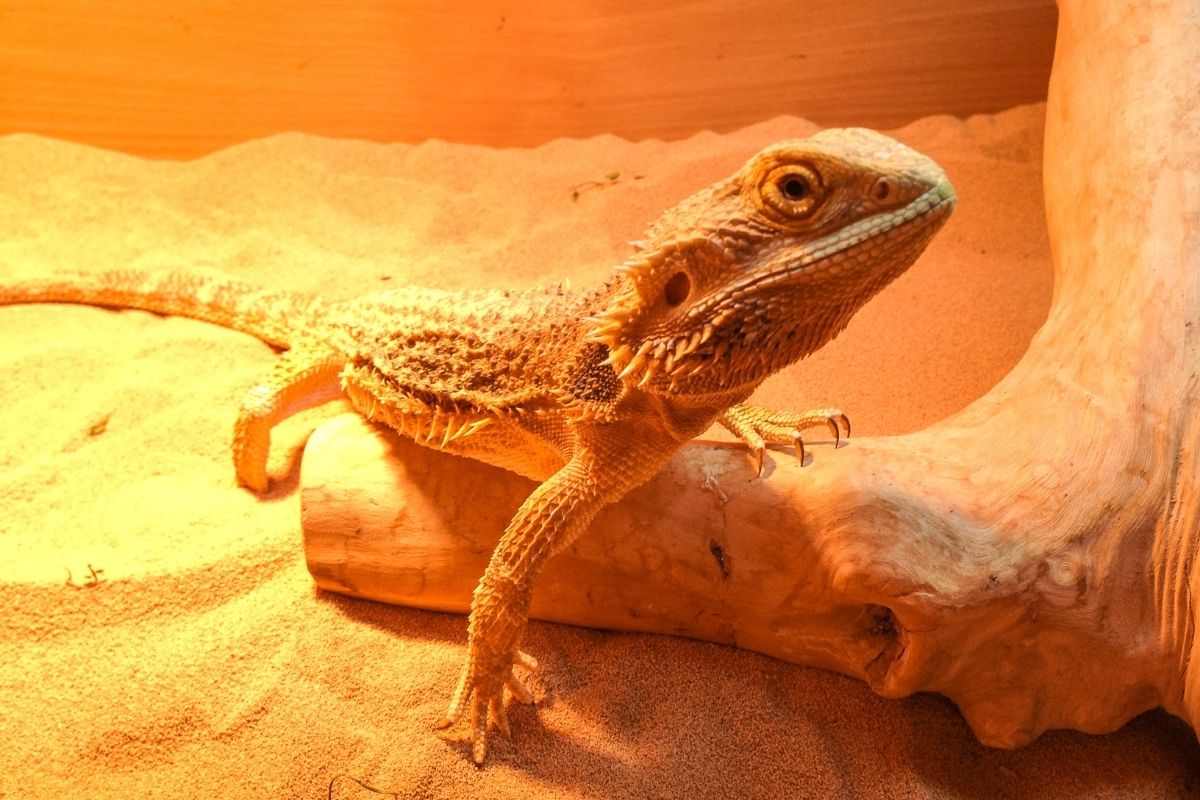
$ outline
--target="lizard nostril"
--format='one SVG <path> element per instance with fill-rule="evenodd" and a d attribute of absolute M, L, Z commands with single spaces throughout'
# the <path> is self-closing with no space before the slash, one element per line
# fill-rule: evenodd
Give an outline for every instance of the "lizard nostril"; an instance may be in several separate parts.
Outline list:
<path fill-rule="evenodd" d="M 672 276 L 667 283 L 664 289 L 664 297 L 668 305 L 672 307 L 676 307 L 685 301 L 690 293 L 691 283 L 689 276 L 684 271 L 679 271 Z"/>

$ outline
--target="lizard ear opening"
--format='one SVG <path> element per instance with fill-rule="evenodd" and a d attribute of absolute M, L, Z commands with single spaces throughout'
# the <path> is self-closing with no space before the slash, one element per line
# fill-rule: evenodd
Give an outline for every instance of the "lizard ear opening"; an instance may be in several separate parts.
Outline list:
<path fill-rule="evenodd" d="M 664 298 L 668 306 L 672 307 L 676 307 L 683 303 L 689 296 L 691 289 L 691 280 L 687 273 L 681 270 L 677 272 L 669 279 L 664 288 Z"/>
<path fill-rule="evenodd" d="M 875 182 L 871 190 L 871 196 L 877 201 L 882 202 L 886 201 L 896 193 L 896 188 L 894 180 L 887 176 L 880 176 Z"/>

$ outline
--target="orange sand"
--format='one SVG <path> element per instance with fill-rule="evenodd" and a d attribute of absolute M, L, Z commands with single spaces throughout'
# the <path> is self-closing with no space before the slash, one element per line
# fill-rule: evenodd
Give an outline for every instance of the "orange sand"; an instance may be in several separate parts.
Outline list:
<path fill-rule="evenodd" d="M 547 665 L 533 683 L 539 706 L 512 714 L 517 747 L 499 740 L 486 771 L 470 766 L 462 745 L 429 732 L 448 698 L 463 653 L 465 619 L 317 594 L 303 566 L 295 475 L 305 437 L 330 410 L 305 413 L 276 431 L 273 494 L 260 499 L 234 486 L 227 445 L 239 394 L 272 362 L 269 348 L 245 336 L 190 321 L 82 307 L 0 307 L 0 510 L 0 797 L 327 797 L 374 797 L 343 774 L 404 797 L 1148 798 L 1198 796 L 1200 751 L 1190 729 L 1161 713 L 1148 714 L 1108 737 L 1055 732 L 1014 753 L 980 747 L 950 703 L 934 695 L 887 702 L 853 680 L 706 643 L 533 623 L 526 644 Z M 808 122 L 779 118 L 724 137 L 705 133 L 683 142 L 557 141 L 533 150 L 494 150 L 441 143 L 386 146 L 291 135 L 251 143 L 190 163 L 153 162 L 24 135 L 0 139 L 0 270 L 6 276 L 117 266 L 209 270 L 338 299 L 403 282 L 498 287 L 598 279 L 661 209 L 732 169 L 764 143 L 814 131 Z M 763 387 L 764 404 L 842 405 L 862 434 L 918 430 L 980 396 L 1019 358 L 1047 308 L 1051 285 L 1039 179 L 1041 107 L 1025 107 L 990 118 L 920 120 L 897 135 L 942 162 L 959 188 L 959 212 L 919 265 L 865 309 L 841 338 L 816 357 Z M 616 170 L 620 181 L 571 198 L 571 187 Z M 89 564 L 104 572 L 99 586 L 76 588 L 84 579 Z"/>

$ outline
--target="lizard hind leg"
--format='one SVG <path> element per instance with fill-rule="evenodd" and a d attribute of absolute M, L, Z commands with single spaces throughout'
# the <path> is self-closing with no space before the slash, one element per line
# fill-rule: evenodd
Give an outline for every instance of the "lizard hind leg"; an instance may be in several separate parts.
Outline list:
<path fill-rule="evenodd" d="M 743 440 L 754 454 L 757 474 L 762 473 L 766 443 L 795 446 L 798 462 L 803 466 L 805 458 L 805 447 L 801 433 L 804 429 L 821 426 L 827 427 L 835 440 L 835 447 L 840 445 L 844 427 L 846 439 L 850 437 L 850 421 L 845 413 L 835 408 L 816 409 L 804 412 L 777 412 L 746 403 L 741 403 L 727 409 L 718 420 L 723 426 Z"/>
<path fill-rule="evenodd" d="M 235 427 L 233 441 L 233 458 L 238 482 L 256 492 L 265 492 L 269 484 L 266 467 L 270 443 L 270 431 L 275 424 L 296 412 L 331 400 L 341 394 L 339 375 L 345 361 L 335 350 L 325 347 L 301 346 L 282 353 L 269 374 L 248 390 L 243 400 Z"/>

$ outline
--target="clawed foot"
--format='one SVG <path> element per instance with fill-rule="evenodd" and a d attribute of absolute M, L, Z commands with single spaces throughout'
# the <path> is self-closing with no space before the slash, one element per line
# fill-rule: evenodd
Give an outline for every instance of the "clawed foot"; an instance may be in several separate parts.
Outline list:
<path fill-rule="evenodd" d="M 439 729 L 449 728 L 459 720 L 469 704 L 472 733 L 472 759 L 478 767 L 486 760 L 489 730 L 492 723 L 506 736 L 510 735 L 504 694 L 505 686 L 520 703 L 533 704 L 532 694 L 513 670 L 518 665 L 531 672 L 539 665 L 534 658 L 518 650 L 513 658 L 513 662 L 505 666 L 486 668 L 473 646 L 446 714 L 435 727 Z"/>
<path fill-rule="evenodd" d="M 739 404 L 728 409 L 720 418 L 721 424 L 744 441 L 754 455 L 757 474 L 762 473 L 766 444 L 794 445 L 799 463 L 803 465 L 806 453 L 801 431 L 805 429 L 825 425 L 835 438 L 835 447 L 840 445 L 843 433 L 847 439 L 850 435 L 850 420 L 841 410 L 833 408 L 819 409 L 801 413 L 787 412 L 774 412 L 748 404 Z"/>

